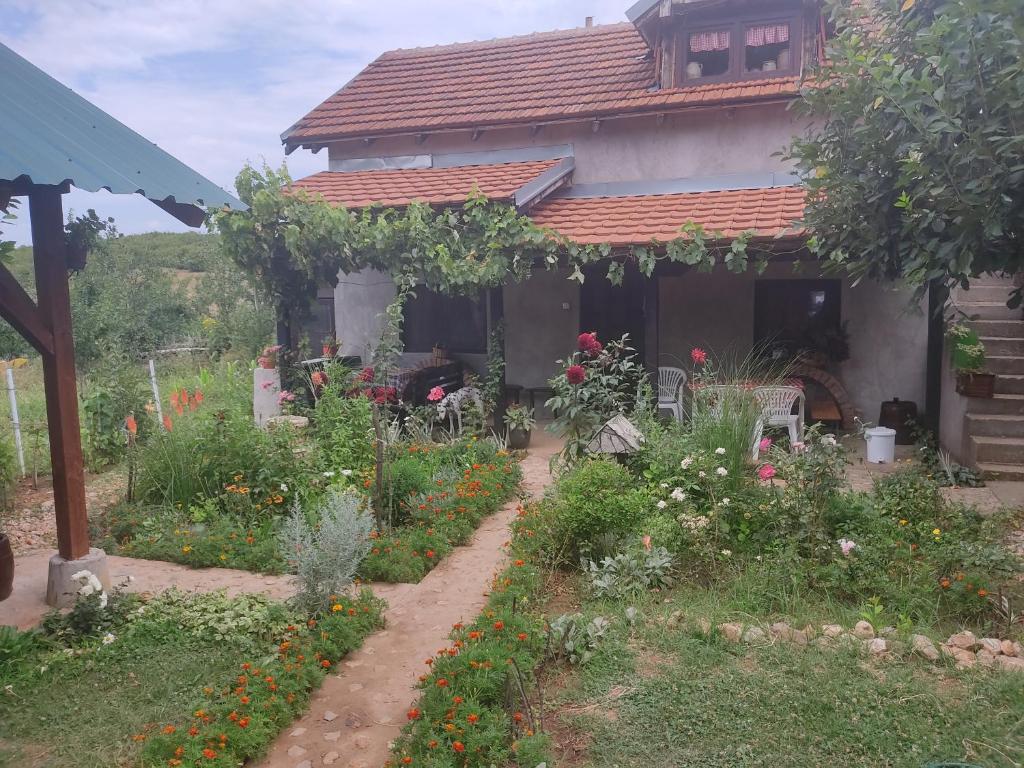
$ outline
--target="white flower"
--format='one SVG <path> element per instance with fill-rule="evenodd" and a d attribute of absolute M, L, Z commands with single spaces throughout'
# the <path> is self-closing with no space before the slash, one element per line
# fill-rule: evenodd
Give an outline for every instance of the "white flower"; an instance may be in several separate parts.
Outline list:
<path fill-rule="evenodd" d="M 721 554 L 726 557 L 730 557 L 732 553 L 731 550 L 727 549 L 721 549 Z"/>
<path fill-rule="evenodd" d="M 346 469 L 341 471 L 342 476 L 347 477 L 349 477 L 353 475 L 353 470 L 349 469 Z"/>
<path fill-rule="evenodd" d="M 705 474 L 707 473 L 702 470 L 698 472 L 698 477 L 700 478 L 704 478 L 708 475 Z"/>
<path fill-rule="evenodd" d="M 670 486 L 666 483 L 660 483 L 660 488 L 665 489 L 666 489 Z"/>
<path fill-rule="evenodd" d="M 693 464 L 694 460 L 692 456 L 686 456 L 680 463 L 681 469 L 687 469 Z"/>
<path fill-rule="evenodd" d="M 136 611 L 137 615 L 142 615 L 144 614 L 146 610 L 145 606 L 140 606 Z"/>
<path fill-rule="evenodd" d="M 288 492 L 289 488 L 288 488 L 287 484 L 283 483 L 281 484 L 280 485 L 280 490 L 283 492 Z"/>
<path fill-rule="evenodd" d="M 725 455 L 727 450 L 723 447 L 718 447 L 720 448 L 716 448 L 715 453 L 718 455 Z"/>
<path fill-rule="evenodd" d="M 116 637 L 114 634 L 107 632 L 103 637 L 101 642 L 105 645 L 109 645 L 116 641 Z"/>
<path fill-rule="evenodd" d="M 91 571 L 87 570 L 81 570 L 72 575 L 71 578 L 73 580 L 86 580 L 93 575 Z"/>
<path fill-rule="evenodd" d="M 723 477 L 728 476 L 728 470 L 724 467 L 718 467 L 715 471 L 718 476 Z"/>
<path fill-rule="evenodd" d="M 834 435 L 830 434 L 825 434 L 821 439 L 821 443 L 826 446 L 830 447 L 834 447 L 837 445 L 837 441 Z"/>
<path fill-rule="evenodd" d="M 730 498 L 726 497 L 723 497 L 720 502 L 722 506 L 729 506 L 730 502 Z"/>
<path fill-rule="evenodd" d="M 75 652 L 74 649 L 69 648 L 65 648 L 64 650 L 63 648 L 63 653 L 67 656 L 73 656 Z"/>
<path fill-rule="evenodd" d="M 333 471 L 326 471 L 322 473 L 323 477 L 330 478 L 335 476 L 335 472 Z"/>
<path fill-rule="evenodd" d="M 99 604 L 100 602 L 100 608 L 106 608 L 108 603 L 108 596 L 105 591 L 100 593 Z"/>
<path fill-rule="evenodd" d="M 103 591 L 103 586 L 99 579 L 95 575 L 91 574 L 89 575 L 88 582 L 95 592 L 99 592 Z"/>
<path fill-rule="evenodd" d="M 670 494 L 671 498 L 677 501 L 682 501 L 686 498 L 686 494 L 682 488 L 677 487 Z"/>
<path fill-rule="evenodd" d="M 656 505 L 658 509 L 663 509 L 667 506 L 667 502 L 664 500 L 659 500 Z"/>
<path fill-rule="evenodd" d="M 95 591 L 92 585 L 86 582 L 78 591 L 78 595 L 85 597 L 91 596 Z"/>
<path fill-rule="evenodd" d="M 761 562 L 762 560 L 763 559 L 761 555 L 758 555 L 755 557 L 756 561 Z"/>

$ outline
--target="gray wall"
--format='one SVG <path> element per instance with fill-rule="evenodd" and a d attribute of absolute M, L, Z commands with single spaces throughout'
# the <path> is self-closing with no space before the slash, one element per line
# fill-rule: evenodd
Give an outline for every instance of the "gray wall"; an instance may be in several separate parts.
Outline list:
<path fill-rule="evenodd" d="M 525 282 L 504 287 L 504 300 L 506 352 L 506 382 L 528 388 L 546 386 L 547 382 L 557 371 L 556 360 L 563 359 L 575 349 L 579 323 L 579 287 L 576 282 L 568 280 L 568 272 L 564 270 L 550 271 L 538 270 Z"/>
<path fill-rule="evenodd" d="M 373 270 L 349 275 L 341 274 L 335 292 L 336 334 L 341 343 L 341 354 L 359 355 L 368 363 L 373 348 L 378 344 L 383 326 L 381 315 L 397 294 L 394 284 L 388 275 Z"/>
<path fill-rule="evenodd" d="M 412 137 L 380 138 L 369 148 L 362 141 L 337 143 L 329 147 L 329 160 L 369 157 L 475 152 L 500 149 L 572 144 L 576 163 L 574 183 L 610 182 L 697 177 L 731 173 L 779 171 L 788 169 L 786 164 L 772 154 L 786 146 L 793 135 L 803 132 L 807 122 L 781 104 L 688 111 L 666 116 L 661 125 L 653 115 L 605 121 L 595 133 L 590 122 L 545 126 L 534 138 L 527 127 L 486 131 L 474 142 L 468 132 L 432 134 L 424 144 L 416 144 Z"/>

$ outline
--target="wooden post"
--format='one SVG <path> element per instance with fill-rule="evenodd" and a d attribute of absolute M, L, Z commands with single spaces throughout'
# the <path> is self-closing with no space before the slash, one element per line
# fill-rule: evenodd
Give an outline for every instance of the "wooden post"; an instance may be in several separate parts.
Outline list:
<path fill-rule="evenodd" d="M 39 317 L 52 335 L 53 350 L 42 354 L 57 531 L 58 552 L 66 560 L 77 560 L 89 554 L 89 544 L 85 498 L 83 457 L 81 445 L 65 239 L 61 194 L 58 188 L 35 188 L 29 195 L 29 202 Z"/>

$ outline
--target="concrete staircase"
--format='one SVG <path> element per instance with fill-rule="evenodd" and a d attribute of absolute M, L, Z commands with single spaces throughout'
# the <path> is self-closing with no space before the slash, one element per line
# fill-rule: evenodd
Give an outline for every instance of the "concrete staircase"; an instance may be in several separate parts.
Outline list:
<path fill-rule="evenodd" d="M 995 396 L 992 400 L 973 398 L 969 400 L 965 422 L 970 448 L 970 458 L 986 479 L 1024 480 L 1024 317 L 1020 308 L 1013 310 L 1007 308 L 1006 301 L 1014 286 L 1012 279 L 986 275 L 977 282 L 972 282 L 969 291 L 957 291 L 953 298 L 957 307 L 969 316 L 978 318 L 968 324 L 977 331 L 986 349 L 986 365 L 989 371 L 996 374 Z"/>

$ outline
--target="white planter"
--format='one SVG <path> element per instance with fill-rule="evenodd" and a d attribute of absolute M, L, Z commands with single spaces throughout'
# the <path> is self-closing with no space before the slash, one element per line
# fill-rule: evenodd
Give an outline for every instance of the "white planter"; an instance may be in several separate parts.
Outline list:
<path fill-rule="evenodd" d="M 866 460 L 870 463 L 877 463 L 882 464 L 894 462 L 896 430 L 884 427 L 874 427 L 865 430 L 866 450 Z"/>
<path fill-rule="evenodd" d="M 281 388 L 280 373 L 278 369 L 265 369 L 257 366 L 254 370 L 253 381 L 253 406 L 254 420 L 258 426 L 263 427 L 268 419 L 282 415 L 278 398 Z"/>

